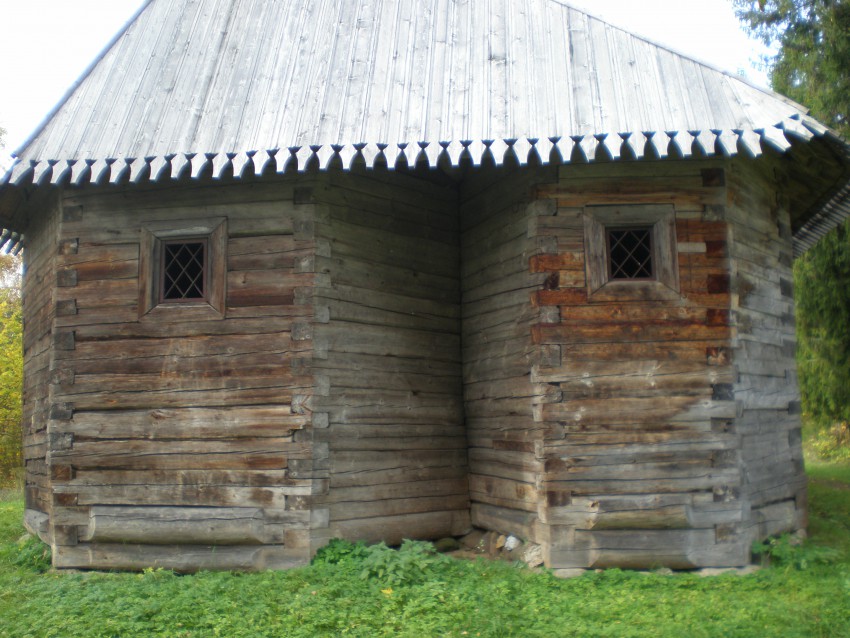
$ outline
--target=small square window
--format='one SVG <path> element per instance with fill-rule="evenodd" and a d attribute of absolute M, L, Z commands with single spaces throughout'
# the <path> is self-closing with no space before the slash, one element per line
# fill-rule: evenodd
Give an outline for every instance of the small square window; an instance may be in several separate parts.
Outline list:
<path fill-rule="evenodd" d="M 227 218 L 213 218 L 201 220 L 154 221 L 143 224 L 140 244 L 139 289 L 139 318 L 155 320 L 167 317 L 179 317 L 181 321 L 213 319 L 223 319 L 225 315 L 226 283 Z"/>
<path fill-rule="evenodd" d="M 638 279 L 647 280 L 653 278 L 653 260 L 652 231 L 651 227 L 616 229 L 610 228 L 606 229 L 608 238 L 608 256 L 609 276 L 611 280 L 633 280 Z"/>
<path fill-rule="evenodd" d="M 206 238 L 191 240 L 170 240 L 163 243 L 161 271 L 160 302 L 204 301 L 207 297 L 207 259 L 208 251 Z"/>
<path fill-rule="evenodd" d="M 672 206 L 663 204 L 636 205 L 588 206 L 584 208 L 584 237 L 588 299 L 592 301 L 615 301 L 679 299 L 678 261 L 676 243 L 675 212 Z"/>

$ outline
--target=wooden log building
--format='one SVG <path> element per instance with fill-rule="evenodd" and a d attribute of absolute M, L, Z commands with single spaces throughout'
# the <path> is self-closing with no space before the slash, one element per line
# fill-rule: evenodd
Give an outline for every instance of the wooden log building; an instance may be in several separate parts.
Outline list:
<path fill-rule="evenodd" d="M 57 568 L 265 569 L 301 565 L 331 537 L 386 541 L 459 535 L 476 525 L 541 544 L 549 568 L 741 566 L 748 563 L 751 541 L 807 524 L 795 355 L 791 261 L 848 214 L 850 147 L 797 104 L 552 0 L 150 0 L 116 38 L 23 148 L 0 186 L 0 244 L 24 254 L 26 525 L 52 546 Z"/>

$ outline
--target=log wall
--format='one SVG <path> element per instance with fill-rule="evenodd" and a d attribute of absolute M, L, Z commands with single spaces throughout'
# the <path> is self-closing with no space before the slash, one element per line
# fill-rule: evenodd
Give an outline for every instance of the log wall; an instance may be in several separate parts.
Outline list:
<path fill-rule="evenodd" d="M 737 335 L 730 316 L 729 237 L 725 172 L 723 163 L 690 161 L 625 163 L 561 167 L 558 184 L 538 188 L 539 197 L 558 203 L 551 216 L 538 218 L 537 235 L 555 240 L 549 253 L 530 260 L 530 271 L 542 273 L 546 281 L 533 300 L 552 320 L 533 327 L 533 342 L 545 351 L 548 361 L 534 366 L 531 382 L 550 385 L 550 395 L 559 399 L 539 405 L 534 417 L 543 430 L 541 488 L 546 505 L 540 512 L 549 534 L 546 563 L 556 569 L 619 566 L 645 567 L 663 565 L 682 568 L 713 565 L 738 565 L 748 562 L 748 545 L 738 534 L 742 516 L 739 439 L 734 430 L 737 409 L 733 387 L 736 377 L 731 354 Z M 674 206 L 679 291 L 630 281 L 619 291 L 593 293 L 587 284 L 587 217 L 595 205 L 627 206 L 634 204 Z"/>
<path fill-rule="evenodd" d="M 742 467 L 741 499 L 744 505 L 744 518 L 739 530 L 742 536 L 753 541 L 786 531 L 804 528 L 806 524 L 806 480 L 803 466 L 799 393 L 796 374 L 791 232 L 789 202 L 784 190 L 792 181 L 782 158 L 768 157 L 757 163 L 737 161 L 729 172 L 730 200 L 728 211 L 732 239 L 730 243 L 731 277 L 733 282 L 732 317 L 739 339 L 732 358 L 739 376 L 734 388 L 740 411 L 735 426 L 740 442 L 740 459 Z"/>
<path fill-rule="evenodd" d="M 532 341 L 532 328 L 546 311 L 530 303 L 533 293 L 545 285 L 548 272 L 530 271 L 528 265 L 551 241 L 538 242 L 537 219 L 554 211 L 554 202 L 536 202 L 535 185 L 557 180 L 557 169 L 551 168 L 493 169 L 468 176 L 461 189 L 462 255 L 464 400 L 469 443 L 471 512 L 474 525 L 542 543 L 539 514 L 542 503 L 538 487 L 543 465 L 541 454 L 542 427 L 534 418 L 535 409 L 558 396 L 558 390 L 546 384 L 533 383 L 529 376 L 532 364 L 539 361 L 540 349 Z"/>
<path fill-rule="evenodd" d="M 309 337 L 313 314 L 310 296 L 297 291 L 312 288 L 316 276 L 308 265 L 315 250 L 312 229 L 313 206 L 298 203 L 293 179 L 277 179 L 228 185 L 204 181 L 145 187 L 67 189 L 63 194 L 55 270 L 38 252 L 39 272 L 52 273 L 54 325 L 49 389 L 48 460 L 52 484 L 51 536 L 56 567 L 140 568 L 154 566 L 186 570 L 208 567 L 251 569 L 296 565 L 309 559 L 310 496 L 313 491 L 310 401 L 314 381 L 302 361 L 313 348 Z M 146 225 L 162 222 L 190 225 L 210 218 L 223 219 L 227 225 L 225 305 L 222 317 L 188 306 L 159 307 L 148 316 L 140 312 L 140 280 L 147 276 L 140 260 L 140 244 Z M 33 294 L 29 294 L 28 319 L 28 352 L 29 384 L 43 380 L 41 330 L 33 332 Z"/>
<path fill-rule="evenodd" d="M 321 278 L 314 292 L 314 304 L 324 323 L 316 323 L 314 335 L 317 391 L 312 408 L 325 425 L 313 432 L 328 456 L 317 470 L 330 481 L 327 493 L 317 499 L 314 514 L 326 517 L 326 530 L 313 532 L 316 545 L 331 537 L 398 543 L 404 538 L 430 539 L 462 533 L 469 528 L 466 437 L 464 429 L 461 384 L 459 249 L 456 190 L 453 183 L 429 183 L 436 175 L 370 171 L 347 173 L 330 170 L 308 197 L 317 205 L 316 234 L 318 243 L 315 269 Z"/>
<path fill-rule="evenodd" d="M 52 511 L 49 468 L 47 464 L 48 434 L 47 426 L 51 408 L 51 368 L 53 357 L 53 334 L 55 315 L 55 277 L 58 248 L 58 229 L 61 213 L 58 200 L 52 196 L 43 206 L 43 214 L 33 221 L 30 231 L 30 240 L 24 253 L 24 272 L 22 298 L 25 321 L 24 341 L 23 433 L 25 481 L 26 523 L 30 531 L 50 540 L 48 518 Z"/>
<path fill-rule="evenodd" d="M 805 494 L 794 371 L 788 199 L 774 194 L 784 164 L 770 156 L 757 162 L 713 160 L 602 163 L 553 167 L 489 167 L 449 177 L 438 171 L 326 171 L 232 182 L 202 179 L 162 185 L 69 188 L 35 220 L 26 251 L 25 314 L 27 522 L 53 545 L 57 567 L 258 569 L 300 564 L 332 536 L 386 542 L 461 534 L 473 524 L 543 544 L 547 566 L 556 568 L 743 565 L 753 539 L 804 525 Z M 145 234 L 170 222 L 189 228 L 212 221 L 227 224 L 223 248 L 225 296 L 222 308 L 160 307 L 147 314 Z M 675 241 L 661 281 L 599 287 L 597 223 L 600 205 L 610 214 L 660 210 Z"/>

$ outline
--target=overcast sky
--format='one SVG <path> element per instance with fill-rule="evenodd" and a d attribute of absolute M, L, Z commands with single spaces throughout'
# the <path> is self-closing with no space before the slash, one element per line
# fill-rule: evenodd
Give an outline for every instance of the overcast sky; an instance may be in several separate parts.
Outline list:
<path fill-rule="evenodd" d="M 12 152 L 23 143 L 112 38 L 143 4 L 143 0 L 0 0 L 0 38 L 7 62 L 0 74 L 0 125 L 7 130 L 5 151 Z M 767 85 L 764 74 L 753 67 L 764 49 L 741 30 L 729 0 L 573 0 L 566 3 L 585 10 L 626 29 L 716 67 L 743 75 L 756 84 Z"/>

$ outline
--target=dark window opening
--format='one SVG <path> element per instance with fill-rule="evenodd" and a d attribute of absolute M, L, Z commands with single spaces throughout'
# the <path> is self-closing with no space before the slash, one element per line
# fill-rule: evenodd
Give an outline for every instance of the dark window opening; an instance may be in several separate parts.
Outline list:
<path fill-rule="evenodd" d="M 196 240 L 184 241 L 164 242 L 162 247 L 161 282 L 161 301 L 175 302 L 207 300 L 207 240 Z"/>
<path fill-rule="evenodd" d="M 653 268 L 652 228 L 628 228 L 626 229 L 608 229 L 609 271 L 611 280 L 652 279 L 654 275 Z"/>

